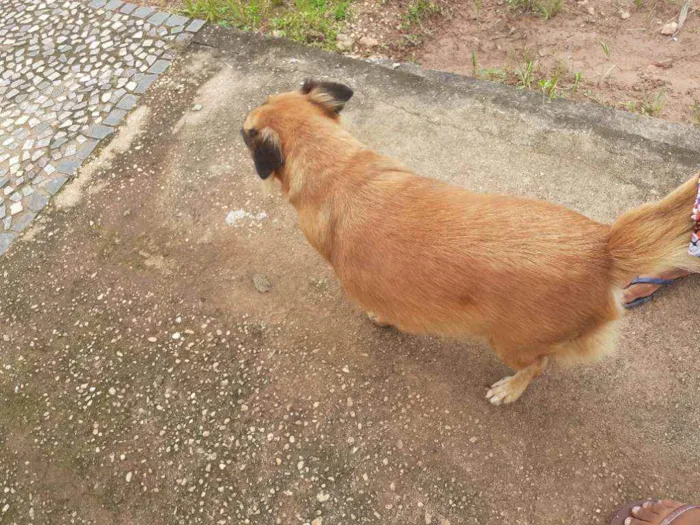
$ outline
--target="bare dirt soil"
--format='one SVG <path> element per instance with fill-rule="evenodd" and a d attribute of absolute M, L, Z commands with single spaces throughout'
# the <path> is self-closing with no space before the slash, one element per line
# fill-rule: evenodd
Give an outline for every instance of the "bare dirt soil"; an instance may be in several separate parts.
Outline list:
<path fill-rule="evenodd" d="M 558 79 L 556 95 L 588 100 L 677 122 L 700 124 L 700 17 L 691 10 L 677 40 L 661 34 L 662 27 L 669 22 L 678 20 L 682 2 L 649 2 L 639 3 L 602 0 L 565 1 L 560 12 L 548 20 L 534 13 L 511 9 L 505 1 L 462 0 L 441 5 L 441 15 L 427 16 L 418 24 L 375 24 L 389 44 L 386 51 L 393 58 L 415 60 L 425 67 L 515 84 L 531 83 L 529 89 L 542 90 L 539 81 Z M 376 15 L 363 15 L 363 22 L 375 17 L 382 21 L 382 7 L 376 6 Z M 532 63 L 532 74 L 530 80 L 523 83 L 528 61 Z M 580 82 L 576 83 L 576 73 L 580 73 Z"/>

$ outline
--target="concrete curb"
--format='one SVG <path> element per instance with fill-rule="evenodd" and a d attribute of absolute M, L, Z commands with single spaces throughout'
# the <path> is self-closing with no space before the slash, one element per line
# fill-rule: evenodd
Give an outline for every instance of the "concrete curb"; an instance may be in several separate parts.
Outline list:
<path fill-rule="evenodd" d="M 564 99 L 546 100 L 538 93 L 521 91 L 506 85 L 454 74 L 421 68 L 413 64 L 399 64 L 386 60 L 376 60 L 364 61 L 304 46 L 288 40 L 271 38 L 245 33 L 238 30 L 207 25 L 193 38 L 193 44 L 216 48 L 231 54 L 254 54 L 272 50 L 328 65 L 329 70 L 344 66 L 350 66 L 367 75 L 379 74 L 398 78 L 403 76 L 401 84 L 412 84 L 417 87 L 424 82 L 442 86 L 445 90 L 458 92 L 463 96 L 510 111 L 529 114 L 548 121 L 548 126 L 552 131 L 563 128 L 574 129 L 598 135 L 616 147 L 642 149 L 656 153 L 678 164 L 693 168 L 700 166 L 700 129 L 693 126 L 667 122 L 659 119 L 642 116 L 588 102 L 575 102 Z M 412 82 L 406 82 L 406 76 L 412 77 Z"/>

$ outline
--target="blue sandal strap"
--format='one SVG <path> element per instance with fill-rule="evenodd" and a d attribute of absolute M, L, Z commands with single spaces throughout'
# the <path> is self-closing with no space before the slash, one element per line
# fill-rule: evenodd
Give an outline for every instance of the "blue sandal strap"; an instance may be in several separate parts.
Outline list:
<path fill-rule="evenodd" d="M 651 284 L 663 286 L 670 285 L 678 279 L 666 279 L 650 277 L 636 277 L 629 283 L 628 287 L 638 284 Z"/>
<path fill-rule="evenodd" d="M 652 294 L 647 296 L 641 297 L 629 302 L 624 304 L 624 309 L 633 309 L 643 305 L 653 300 L 655 294 Z"/>

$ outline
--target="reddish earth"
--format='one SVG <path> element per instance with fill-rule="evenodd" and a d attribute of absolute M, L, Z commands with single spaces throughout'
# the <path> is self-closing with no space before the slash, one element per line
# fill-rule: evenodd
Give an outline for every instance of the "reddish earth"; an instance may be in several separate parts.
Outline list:
<path fill-rule="evenodd" d="M 433 20 L 423 33 L 421 44 L 412 48 L 403 47 L 403 56 L 415 59 L 425 67 L 469 75 L 475 74 L 472 51 L 477 59 L 477 75 L 488 78 L 505 75 L 505 82 L 515 83 L 519 81 L 517 70 L 524 67 L 527 60 L 533 61 L 535 80 L 531 88 L 539 89 L 537 80 L 553 78 L 555 70 L 560 69 L 559 95 L 577 99 L 585 98 L 623 109 L 632 109 L 673 121 L 700 124 L 700 16 L 691 10 L 677 40 L 661 35 L 661 28 L 670 21 L 677 21 L 682 6 L 681 2 L 644 2 L 639 8 L 635 3 L 604 0 L 565 1 L 561 11 L 548 21 L 532 13 L 513 12 L 504 1 L 486 0 L 477 15 L 477 0 L 449 2 L 450 16 L 441 20 Z M 577 90 L 573 89 L 575 73 L 581 73 L 581 80 Z M 604 44 L 609 51 L 609 57 L 604 50 Z"/>

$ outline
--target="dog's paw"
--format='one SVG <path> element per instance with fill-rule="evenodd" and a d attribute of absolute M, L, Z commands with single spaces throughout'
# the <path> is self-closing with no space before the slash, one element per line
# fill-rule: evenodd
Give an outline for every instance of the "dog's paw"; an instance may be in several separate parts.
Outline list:
<path fill-rule="evenodd" d="M 515 401 L 520 397 L 527 387 L 528 383 L 519 378 L 517 374 L 513 376 L 508 376 L 502 379 L 491 386 L 486 395 L 489 402 L 496 406 L 511 403 Z"/>

